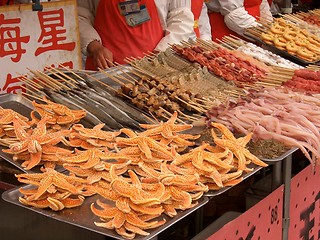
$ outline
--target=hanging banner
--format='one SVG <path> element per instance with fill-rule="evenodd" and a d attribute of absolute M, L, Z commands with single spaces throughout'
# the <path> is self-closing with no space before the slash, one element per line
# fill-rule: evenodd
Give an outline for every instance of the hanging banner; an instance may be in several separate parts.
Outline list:
<path fill-rule="evenodd" d="M 29 69 L 42 71 L 47 66 L 58 67 L 59 64 L 77 69 L 81 69 L 81 53 L 79 41 L 79 35 L 76 2 L 75 0 L 45 2 L 41 3 L 43 7 L 43 11 L 32 11 L 32 4 L 20 4 L 0 7 L 0 93 L 15 93 L 21 90 L 19 78 L 20 75 L 29 73 Z"/>
<path fill-rule="evenodd" d="M 291 179 L 291 184 L 290 207 L 290 220 L 289 235 L 289 239 L 302 240 L 313 240 L 320 239 L 320 171 L 320 166 L 316 166 L 314 170 L 311 165 L 304 169 Z"/>
<path fill-rule="evenodd" d="M 227 224 L 212 235 L 207 239 L 210 240 L 222 239 L 225 240 L 238 240 L 261 239 L 282 239 L 282 235 L 283 193 L 283 185 L 277 189 L 270 194 L 237 218 Z"/>

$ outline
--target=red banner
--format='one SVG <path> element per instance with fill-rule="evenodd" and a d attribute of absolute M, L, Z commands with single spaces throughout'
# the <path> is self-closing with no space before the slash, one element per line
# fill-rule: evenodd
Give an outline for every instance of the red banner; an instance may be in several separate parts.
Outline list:
<path fill-rule="evenodd" d="M 290 220 L 289 235 L 289 239 L 302 240 L 313 240 L 320 239 L 320 167 L 318 166 L 314 169 L 310 166 L 303 170 L 298 174 L 292 178 L 291 183 L 290 208 Z"/>
<path fill-rule="evenodd" d="M 280 187 L 258 203 L 237 218 L 227 224 L 223 227 L 217 232 L 208 238 L 210 240 L 224 239 L 222 240 L 237 240 L 260 239 L 270 239 L 274 240 L 281 239 L 282 235 L 283 195 L 283 186 Z"/>

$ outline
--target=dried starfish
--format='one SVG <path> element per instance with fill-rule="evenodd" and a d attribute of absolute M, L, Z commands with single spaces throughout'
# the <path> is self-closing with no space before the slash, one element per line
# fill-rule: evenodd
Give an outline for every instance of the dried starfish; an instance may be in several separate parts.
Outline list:
<path fill-rule="evenodd" d="M 259 166 L 260 166 L 264 167 L 269 166 L 254 155 L 252 154 L 251 154 L 249 150 L 245 147 L 247 143 L 250 139 L 252 135 L 249 135 L 244 138 L 240 138 L 238 139 L 234 137 L 228 128 L 221 124 L 211 123 L 213 127 L 219 127 L 219 129 L 225 137 L 226 138 L 222 139 L 218 138 L 213 129 L 211 131 L 214 141 L 219 147 L 226 148 L 230 149 L 236 157 L 238 160 L 238 170 L 243 171 L 241 170 L 246 170 L 246 159 L 250 160 L 250 161 Z"/>
<path fill-rule="evenodd" d="M 91 192 L 94 192 L 105 198 L 109 200 L 116 201 L 122 195 L 120 195 L 113 191 L 113 190 L 111 187 L 110 183 L 101 180 L 97 183 L 91 184 L 86 186 L 86 189 Z"/>
<path fill-rule="evenodd" d="M 84 151 L 77 150 L 75 155 L 71 156 L 62 156 L 58 154 L 57 155 L 58 158 L 62 161 L 68 163 L 85 163 L 79 166 L 84 169 L 88 169 L 93 167 L 99 164 L 104 160 L 109 160 L 116 159 L 114 160 L 121 159 L 128 159 L 128 157 L 117 153 L 109 152 L 106 148 L 104 151 L 100 149 L 96 148 L 92 148 L 94 149 L 88 149 Z"/>
<path fill-rule="evenodd" d="M 126 132 L 130 132 L 130 138 L 116 137 L 116 142 L 117 146 L 121 147 L 128 146 L 138 146 L 148 159 L 154 158 L 153 157 L 152 152 L 161 152 L 161 153 L 166 155 L 169 157 L 173 157 L 173 154 L 169 151 L 170 149 L 169 147 L 156 141 L 150 137 L 139 135 L 128 129 L 126 129 Z M 121 129 L 122 133 L 124 129 Z"/>
<path fill-rule="evenodd" d="M 115 137 L 119 135 L 121 133 L 120 131 L 116 132 L 109 132 L 102 130 L 105 124 L 104 123 L 94 126 L 92 129 L 86 128 L 81 124 L 74 124 L 71 128 L 78 132 L 80 136 L 87 138 L 101 139 L 109 141 L 113 141 Z"/>
<path fill-rule="evenodd" d="M 12 123 L 14 118 L 18 118 L 19 119 L 23 122 L 28 122 L 29 120 L 28 118 L 22 115 L 11 109 L 6 109 L 0 108 L 0 124 L 3 125 L 10 124 Z"/>
<path fill-rule="evenodd" d="M 9 149 L 4 149 L 3 152 L 14 154 L 23 153 L 21 152 L 28 151 L 30 154 L 30 161 L 26 169 L 28 170 L 32 168 L 37 165 L 41 161 L 42 149 L 42 145 L 48 144 L 50 145 L 54 145 L 60 142 L 62 137 L 69 133 L 69 130 L 64 130 L 56 132 L 48 133 L 46 131 L 46 123 L 47 119 L 45 118 L 41 119 L 38 123 L 36 128 L 31 133 L 27 133 L 20 123 L 16 117 L 13 119 L 13 123 L 16 135 L 19 140 L 19 142 L 14 143 L 9 146 Z"/>
<path fill-rule="evenodd" d="M 40 198 L 42 194 L 46 193 L 49 188 L 50 190 L 50 187 L 57 187 L 68 191 L 73 194 L 81 194 L 81 188 L 75 186 L 78 184 L 82 183 L 86 183 L 86 180 L 76 177 L 72 176 L 68 176 L 64 174 L 58 172 L 53 169 L 47 168 L 44 173 L 26 174 L 21 174 L 15 175 L 20 182 L 32 184 L 38 186 L 37 192 L 33 196 L 28 199 L 32 200 L 36 200 Z"/>
<path fill-rule="evenodd" d="M 66 124 L 75 123 L 81 120 L 86 115 L 86 111 L 84 110 L 72 110 L 62 104 L 55 103 L 51 101 L 50 101 L 44 97 L 43 100 L 47 104 L 42 104 L 36 103 L 34 100 L 32 103 L 34 107 L 41 117 L 49 117 L 49 119 L 48 123 L 53 124 Z M 34 114 L 32 114 L 34 121 L 37 121 Z"/>
<path fill-rule="evenodd" d="M 125 197 L 130 198 L 131 201 L 136 204 L 158 204 L 161 202 L 159 198 L 160 197 L 154 196 L 143 190 L 136 187 L 124 180 L 118 177 L 111 182 L 111 188 L 118 194 Z"/>
<path fill-rule="evenodd" d="M 189 129 L 193 127 L 191 124 L 174 124 L 178 117 L 178 113 L 175 111 L 167 122 L 161 122 L 158 124 L 140 124 L 140 128 L 141 127 L 148 130 L 141 133 L 142 135 L 146 136 L 150 136 L 160 134 L 165 138 L 169 139 L 173 137 L 175 133 L 183 131 Z"/>

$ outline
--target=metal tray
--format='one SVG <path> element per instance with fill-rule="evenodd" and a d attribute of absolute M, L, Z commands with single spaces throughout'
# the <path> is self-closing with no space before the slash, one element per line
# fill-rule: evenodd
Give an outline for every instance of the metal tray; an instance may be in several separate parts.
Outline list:
<path fill-rule="evenodd" d="M 20 95 L 14 94 L 3 94 L 5 95 L 0 95 L 0 105 L 2 108 L 11 109 L 17 112 L 26 117 L 30 117 L 30 112 L 32 111 L 33 107 L 30 101 L 27 100 Z M 21 166 L 21 162 L 19 161 L 14 161 L 11 154 L 9 154 L 2 152 L 2 149 L 7 149 L 7 147 L 0 145 L 0 157 L 7 161 L 22 171 L 27 173 L 30 172 L 30 173 L 34 172 L 34 171 L 26 170 Z M 35 170 L 40 172 L 40 170 L 39 169 Z"/>
<path fill-rule="evenodd" d="M 317 63 L 320 63 L 320 60 L 314 61 L 307 61 L 303 59 L 291 54 L 286 51 L 280 49 L 273 45 L 267 43 L 260 38 L 257 37 L 253 35 L 248 32 L 244 32 L 244 35 L 264 45 L 266 49 L 287 59 L 300 65 L 305 66 L 309 65 L 310 64 L 317 65 Z"/>
<path fill-rule="evenodd" d="M 231 186 L 229 187 L 225 187 L 218 190 L 211 190 L 204 194 L 204 196 L 209 197 L 213 197 L 221 194 L 227 191 L 233 187 L 235 186 Z M 246 173 L 242 175 L 243 179 L 244 180 L 248 178 L 256 173 L 263 168 L 254 164 L 250 164 L 249 163 L 248 168 L 252 168 L 254 169 L 250 172 Z"/>
<path fill-rule="evenodd" d="M 3 94 L 5 95 L 0 95 L 0 105 L 2 108 L 11 109 L 30 119 L 30 114 L 33 109 L 33 106 L 31 102 L 20 95 L 16 94 Z M 42 166 L 37 166 L 29 170 L 24 169 L 21 165 L 23 161 L 14 161 L 13 159 L 13 155 L 9 154 L 3 152 L 2 149 L 7 149 L 7 147 L 0 145 L 0 157 L 16 167 L 20 170 L 26 173 L 39 173 L 41 172 L 40 167 Z M 55 169 L 59 172 L 65 171 L 65 169 L 61 166 L 59 166 Z"/>
<path fill-rule="evenodd" d="M 1 195 L 3 199 L 8 202 L 41 214 L 45 216 L 65 223 L 74 225 L 103 235 L 117 239 L 124 239 L 113 230 L 97 227 L 94 223 L 94 221 L 100 221 L 99 217 L 95 216 L 90 209 L 90 205 L 96 201 L 97 199 L 102 198 L 98 195 L 96 195 L 86 198 L 82 206 L 76 208 L 68 209 L 63 209 L 62 211 L 56 212 L 49 209 L 42 209 L 26 206 L 20 203 L 17 199 L 22 195 L 19 191 L 20 186 L 6 191 Z M 179 211 L 177 215 L 173 219 L 163 214 L 159 218 L 159 220 L 164 218 L 167 220 L 165 224 L 157 228 L 153 229 L 147 230 L 150 234 L 148 237 L 137 235 L 135 239 L 141 239 L 146 240 L 151 239 L 156 236 L 163 231 L 190 214 L 200 208 L 207 203 L 209 199 L 207 197 L 203 197 L 198 200 L 198 205 L 192 208 L 185 211 Z M 30 185 L 26 185 L 22 188 L 28 188 L 33 187 Z M 107 200 L 102 200 L 107 203 Z"/>
<path fill-rule="evenodd" d="M 260 159 L 265 162 L 268 163 L 274 163 L 280 161 L 282 161 L 290 155 L 292 154 L 300 148 L 294 147 L 292 148 L 283 154 L 276 158 L 271 159 L 261 158 Z"/>

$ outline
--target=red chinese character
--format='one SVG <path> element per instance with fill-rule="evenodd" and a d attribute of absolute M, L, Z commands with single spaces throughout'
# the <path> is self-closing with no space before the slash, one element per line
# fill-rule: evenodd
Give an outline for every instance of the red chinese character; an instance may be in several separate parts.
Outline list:
<path fill-rule="evenodd" d="M 11 74 L 7 74 L 7 76 L 5 84 L 2 89 L 2 91 L 6 91 L 8 93 L 17 93 L 23 91 L 21 92 L 26 92 L 25 88 L 25 84 L 22 84 L 20 80 L 18 79 L 22 76 L 20 76 L 13 78 Z"/>
<path fill-rule="evenodd" d="M 41 35 L 38 40 L 39 44 L 41 41 L 44 46 L 36 49 L 35 57 L 44 52 L 52 50 L 64 50 L 71 51 L 75 49 L 75 42 L 63 43 L 62 41 L 66 40 L 66 36 L 64 34 L 66 33 L 66 29 L 63 28 L 64 24 L 64 13 L 62 8 L 58 10 L 54 10 L 45 12 L 38 12 L 38 16 L 41 28 Z"/>
<path fill-rule="evenodd" d="M 0 14 L 0 57 L 2 57 L 10 55 L 15 55 L 15 57 L 11 57 L 12 62 L 19 62 L 21 58 L 22 54 L 23 54 L 27 51 L 24 49 L 22 49 L 22 43 L 28 43 L 30 39 L 30 36 L 20 36 L 20 28 L 21 27 L 15 26 L 21 22 L 21 19 L 17 18 L 9 19 L 5 19 L 5 18 L 4 14 Z"/>

